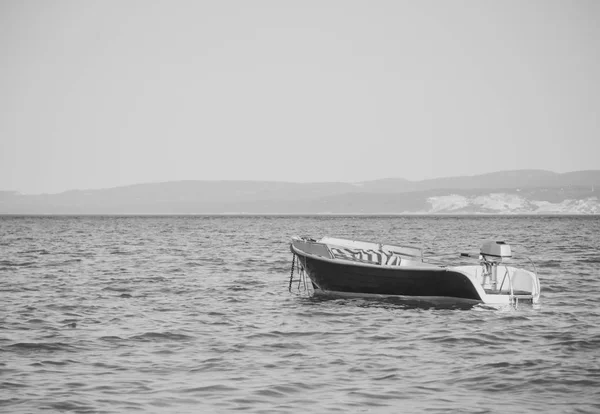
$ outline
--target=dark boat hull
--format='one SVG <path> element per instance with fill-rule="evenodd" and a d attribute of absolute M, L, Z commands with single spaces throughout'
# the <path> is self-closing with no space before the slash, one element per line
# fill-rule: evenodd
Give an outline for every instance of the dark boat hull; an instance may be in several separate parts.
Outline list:
<path fill-rule="evenodd" d="M 340 260 L 327 259 L 311 255 L 305 255 L 296 250 L 299 263 L 316 287 L 323 291 L 357 294 L 368 294 L 419 297 L 446 297 L 478 301 L 482 299 L 470 279 L 462 273 L 439 267 L 422 268 L 414 267 L 395 267 L 356 263 Z"/>

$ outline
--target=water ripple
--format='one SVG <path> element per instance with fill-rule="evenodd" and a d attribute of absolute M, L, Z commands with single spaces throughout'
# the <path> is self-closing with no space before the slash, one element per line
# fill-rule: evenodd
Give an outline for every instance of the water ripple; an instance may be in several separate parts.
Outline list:
<path fill-rule="evenodd" d="M 234 411 L 290 413 L 353 412 L 598 412 L 600 408 L 596 395 L 600 385 L 600 331 L 598 319 L 600 217 L 235 217 L 185 216 L 175 217 L 0 217 L 0 376 L 0 409 L 4 412 L 229 412 Z M 287 241 L 292 234 L 329 235 L 402 244 L 428 242 L 428 250 L 440 251 L 448 247 L 471 252 L 482 241 L 500 236 L 535 259 L 543 288 L 540 305 L 501 309 L 484 305 L 440 306 L 421 301 L 298 296 L 287 293 L 291 260 Z"/>

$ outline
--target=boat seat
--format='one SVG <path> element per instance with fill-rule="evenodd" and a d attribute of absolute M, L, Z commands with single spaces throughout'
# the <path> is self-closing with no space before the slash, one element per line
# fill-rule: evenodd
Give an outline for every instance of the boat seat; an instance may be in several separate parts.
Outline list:
<path fill-rule="evenodd" d="M 393 253 L 391 252 L 385 252 L 370 250 L 331 247 L 330 249 L 334 257 L 334 258 L 357 261 L 365 262 L 382 265 L 396 266 L 400 266 L 401 262 L 401 258 Z"/>

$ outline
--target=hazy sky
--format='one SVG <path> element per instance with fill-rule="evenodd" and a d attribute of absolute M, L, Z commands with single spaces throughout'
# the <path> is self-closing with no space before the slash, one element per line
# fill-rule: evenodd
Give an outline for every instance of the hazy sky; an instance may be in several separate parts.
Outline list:
<path fill-rule="evenodd" d="M 444 1 L 201 1 L 52 1 L 0 0 L 0 189 L 37 193 L 175 180 L 358 181 L 399 176 L 413 180 L 514 169 L 547 169 L 559 172 L 600 168 L 600 1 Z"/>

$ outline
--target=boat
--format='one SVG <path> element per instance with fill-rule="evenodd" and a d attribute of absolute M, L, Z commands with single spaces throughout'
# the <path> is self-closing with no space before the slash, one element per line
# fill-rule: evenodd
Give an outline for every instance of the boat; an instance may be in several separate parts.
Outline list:
<path fill-rule="evenodd" d="M 300 276 L 299 283 L 303 283 L 311 288 L 312 293 L 356 296 L 398 297 L 413 300 L 424 300 L 435 303 L 479 303 L 497 305 L 516 305 L 520 303 L 538 303 L 540 296 L 540 284 L 535 265 L 528 257 L 523 258 L 533 270 L 510 266 L 514 259 L 510 245 L 502 241 L 485 241 L 476 253 L 456 253 L 425 256 L 422 248 L 351 240 L 326 236 L 318 239 L 307 237 L 293 236 L 290 246 L 293 257 L 290 279 L 290 291 L 294 277 L 294 265 Z M 453 265 L 446 262 L 458 257 L 460 263 Z M 467 260 L 474 263 L 462 264 Z"/>

